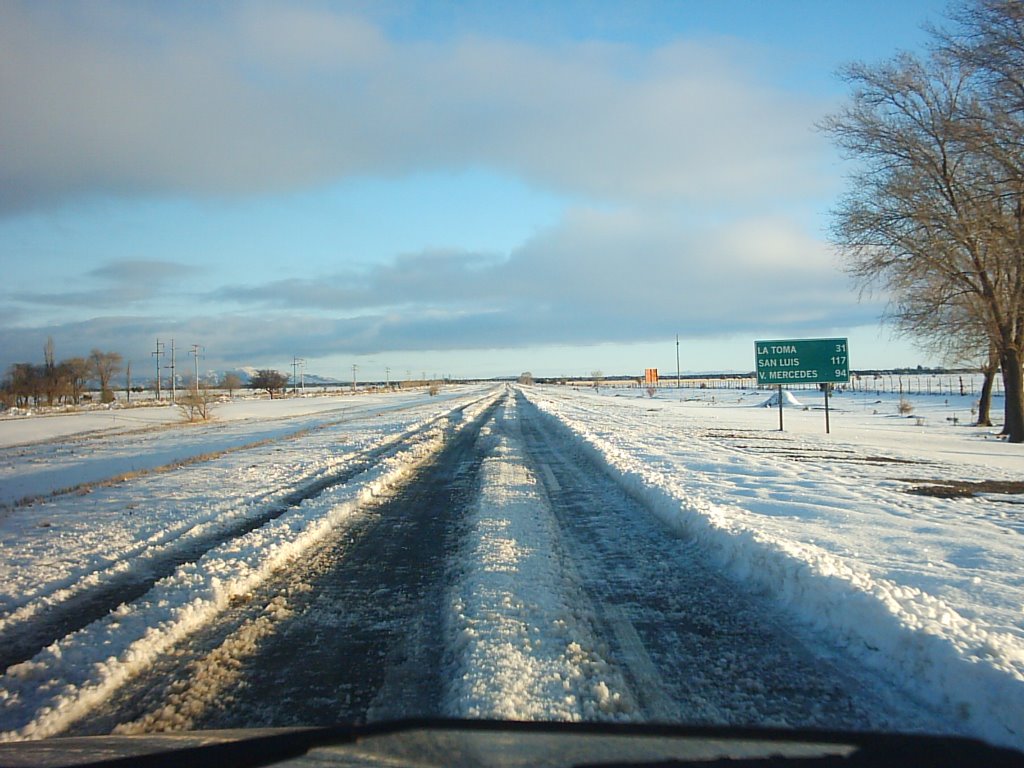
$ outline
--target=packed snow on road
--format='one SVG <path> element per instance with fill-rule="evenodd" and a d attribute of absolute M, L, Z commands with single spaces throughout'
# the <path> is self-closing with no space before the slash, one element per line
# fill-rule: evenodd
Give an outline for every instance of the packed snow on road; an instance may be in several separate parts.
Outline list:
<path fill-rule="evenodd" d="M 894 395 L 847 392 L 833 398 L 827 435 L 820 401 L 801 391 L 785 408 L 783 432 L 766 391 L 502 386 L 447 387 L 434 397 L 423 391 L 239 401 L 219 405 L 211 422 L 187 426 L 171 407 L 0 419 L 0 650 L 0 740 L 56 736 L 123 716 L 141 730 L 215 723 L 196 677 L 219 662 L 212 652 L 174 672 L 174 699 L 154 703 L 140 693 L 137 712 L 118 709 L 132 687 L 189 647 L 229 643 L 214 631 L 251 633 L 231 668 L 241 670 L 293 622 L 311 621 L 313 599 L 267 585 L 317 581 L 301 570 L 331 540 L 337 567 L 344 569 L 346 546 L 378 523 L 370 512 L 391 497 L 397 515 L 424 497 L 408 492 L 435 464 L 434 485 L 459 478 L 469 498 L 445 523 L 445 541 L 421 539 L 417 546 L 438 549 L 436 616 L 411 634 L 437 646 L 438 678 L 403 681 L 411 648 L 389 647 L 382 659 L 407 659 L 370 680 L 374 704 L 352 719 L 390 712 L 403 686 L 438 687 L 437 696 L 410 697 L 449 716 L 550 720 L 645 720 L 946 732 L 1024 748 L 1024 570 L 1020 565 L 1023 448 L 1000 440 L 993 429 L 970 427 L 970 397 L 912 395 L 909 418 Z M 375 622 L 388 631 L 387 604 L 403 600 L 403 581 L 367 587 L 365 618 L 356 605 L 347 620 Z"/>

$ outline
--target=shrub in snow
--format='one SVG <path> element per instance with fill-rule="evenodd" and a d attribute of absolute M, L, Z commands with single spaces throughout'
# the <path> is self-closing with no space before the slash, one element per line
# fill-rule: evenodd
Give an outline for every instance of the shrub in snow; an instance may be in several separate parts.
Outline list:
<path fill-rule="evenodd" d="M 184 417 L 189 422 L 210 420 L 210 405 L 216 398 L 204 387 L 203 389 L 191 389 L 178 401 L 178 405 L 181 409 Z"/>

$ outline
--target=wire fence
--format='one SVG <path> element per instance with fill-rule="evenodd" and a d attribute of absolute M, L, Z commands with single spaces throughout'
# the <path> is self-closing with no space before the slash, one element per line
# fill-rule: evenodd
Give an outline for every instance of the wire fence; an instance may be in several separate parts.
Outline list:
<path fill-rule="evenodd" d="M 883 394 L 953 396 L 980 396 L 984 377 L 979 373 L 920 373 L 901 374 L 879 373 L 853 373 L 849 383 L 835 385 L 835 390 Z M 607 386 L 654 387 L 660 390 L 676 388 L 722 390 L 742 390 L 775 389 L 774 385 L 759 387 L 755 376 L 718 376 L 698 377 L 688 376 L 679 380 L 668 377 L 660 379 L 657 384 L 648 384 L 638 378 L 632 381 L 608 381 L 603 383 Z M 785 385 L 785 389 L 793 391 L 821 389 L 818 384 L 794 383 Z M 1000 396 L 1004 393 L 1001 377 L 997 375 L 994 380 L 993 395 Z"/>

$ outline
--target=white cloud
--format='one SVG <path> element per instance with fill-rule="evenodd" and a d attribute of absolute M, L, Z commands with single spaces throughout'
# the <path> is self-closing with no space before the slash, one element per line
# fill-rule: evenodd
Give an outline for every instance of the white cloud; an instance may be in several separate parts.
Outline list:
<path fill-rule="evenodd" d="M 844 276 L 834 269 L 828 247 L 804 234 L 784 218 L 740 220 L 718 227 L 695 230 L 665 214 L 592 208 L 575 210 L 558 226 L 541 233 L 504 258 L 463 252 L 429 252 L 405 255 L 388 264 L 365 270 L 316 275 L 241 288 L 232 285 L 212 292 L 211 300 L 231 303 L 241 311 L 314 311 L 362 328 L 358 337 L 385 349 L 405 348 L 411 338 L 426 343 L 412 327 L 430 328 L 434 344 L 443 347 L 475 344 L 489 333 L 502 333 L 501 342 L 515 345 L 545 343 L 598 342 L 608 339 L 648 338 L 678 327 L 698 338 L 757 329 L 765 323 L 807 328 L 869 321 L 877 307 L 857 306 Z"/>
<path fill-rule="evenodd" d="M 355 16 L 333 13 L 322 8 L 306 5 L 287 7 L 271 3 L 252 2 L 240 6 L 235 22 L 239 46 L 248 59 L 264 63 L 269 74 L 278 69 L 288 73 L 335 74 L 343 75 L 352 71 L 367 70 L 380 65 L 388 56 L 388 44 L 379 30 L 370 23 Z"/>
<path fill-rule="evenodd" d="M 366 20 L 293 5 L 231 5 L 197 19 L 201 12 L 154 16 L 149 6 L 92 3 L 62 12 L 52 6 L 0 5 L 0 100 L 5 106 L 0 126 L 0 206 L 9 210 L 95 193 L 228 195 L 278 192 L 358 174 L 401 174 L 441 168 L 493 167 L 526 180 L 588 196 L 617 199 L 716 201 L 761 200 L 780 193 L 799 195 L 817 189 L 821 141 L 808 130 L 819 107 L 767 86 L 736 63 L 742 56 L 734 48 L 678 41 L 653 51 L 593 42 L 567 42 L 555 48 L 466 36 L 450 43 L 393 41 Z"/>

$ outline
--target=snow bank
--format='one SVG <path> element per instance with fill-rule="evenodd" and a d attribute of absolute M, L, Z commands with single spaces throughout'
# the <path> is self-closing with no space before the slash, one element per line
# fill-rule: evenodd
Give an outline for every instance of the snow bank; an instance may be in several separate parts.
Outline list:
<path fill-rule="evenodd" d="M 788 390 L 782 390 L 782 402 L 784 407 L 803 407 L 803 404 Z M 764 408 L 773 407 L 778 407 L 780 397 L 777 391 L 759 405 Z"/>
<path fill-rule="evenodd" d="M 695 541 L 733 577 L 767 593 L 810 628 L 889 677 L 902 690 L 948 712 L 961 731 L 1004 745 L 1024 748 L 1024 642 L 1010 633 L 993 630 L 958 613 L 947 603 L 919 589 L 874 576 L 854 562 L 837 556 L 811 544 L 768 533 L 751 523 L 751 515 L 739 507 L 709 501 L 703 494 L 688 488 L 684 468 L 667 462 L 657 467 L 595 431 L 593 414 L 526 388 L 525 393 L 560 431 L 579 444 L 632 494 L 679 533 Z"/>

